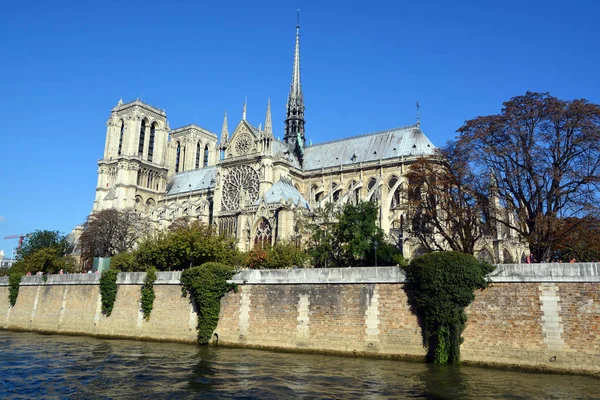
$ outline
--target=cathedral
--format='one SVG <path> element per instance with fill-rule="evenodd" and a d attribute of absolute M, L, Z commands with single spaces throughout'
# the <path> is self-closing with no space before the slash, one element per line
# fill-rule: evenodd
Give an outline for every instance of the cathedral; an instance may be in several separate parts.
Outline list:
<path fill-rule="evenodd" d="M 380 206 L 379 225 L 401 248 L 405 257 L 409 258 L 421 252 L 417 243 L 402 239 L 402 191 L 406 184 L 404 176 L 409 165 L 419 157 L 433 155 L 434 146 L 421 130 L 418 118 L 416 124 L 333 141 L 307 145 L 305 138 L 305 111 L 300 72 L 300 28 L 297 24 L 291 84 L 287 101 L 283 142 L 274 137 L 270 101 L 266 107 L 264 125 L 254 126 L 246 120 L 246 104 L 241 119 L 230 134 L 226 112 L 220 135 L 193 124 L 171 130 L 164 111 L 137 100 L 127 103 L 119 101 L 108 119 L 104 155 L 99 164 L 97 189 L 92 212 L 110 208 L 134 208 L 163 229 L 178 218 L 189 217 L 214 226 L 217 230 L 237 237 L 240 250 L 247 251 L 257 244 L 272 244 L 278 241 L 298 241 L 297 221 L 330 202 L 340 205 L 349 202 L 376 200 Z M 497 250 L 489 248 L 491 259 L 500 259 Z"/>

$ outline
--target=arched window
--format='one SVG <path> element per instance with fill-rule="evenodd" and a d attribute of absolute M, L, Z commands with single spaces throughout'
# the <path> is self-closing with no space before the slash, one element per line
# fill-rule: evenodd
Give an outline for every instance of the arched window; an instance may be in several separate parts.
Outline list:
<path fill-rule="evenodd" d="M 400 196 L 401 198 L 401 186 L 398 186 L 394 192 L 390 206 L 390 208 L 394 208 L 399 206 L 401 201 Z M 394 176 L 389 180 L 388 185 L 389 190 L 393 190 L 394 186 L 398 183 L 398 177 Z"/>
<path fill-rule="evenodd" d="M 339 189 L 334 192 L 332 197 L 333 201 L 334 202 L 340 201 L 339 200 L 340 198 L 342 193 L 342 189 Z"/>
<path fill-rule="evenodd" d="M 122 149 L 123 140 L 124 136 L 124 122 L 125 121 L 121 120 L 120 134 L 118 151 L 118 155 L 121 155 Z"/>
<path fill-rule="evenodd" d="M 181 150 L 181 146 L 179 142 L 177 142 L 176 154 L 175 165 L 175 171 L 176 173 L 179 172 L 180 156 Z"/>
<path fill-rule="evenodd" d="M 256 232 L 255 240 L 254 241 L 255 247 L 263 248 L 271 245 L 272 237 L 272 230 L 270 225 L 268 221 L 264 218 L 262 218 L 257 227 Z"/>
<path fill-rule="evenodd" d="M 142 119 L 141 126 L 139 140 L 138 156 L 142 157 L 143 156 L 144 144 L 145 135 L 146 123 L 145 118 L 143 121 Z"/>
<path fill-rule="evenodd" d="M 201 149 L 200 142 L 197 143 L 196 154 L 196 158 L 195 167 L 197 170 L 200 166 Z"/>
<path fill-rule="evenodd" d="M 376 184 L 376 180 L 375 178 L 371 178 L 369 182 L 368 183 L 368 187 L 367 185 L 368 191 L 371 191 L 375 185 Z"/>
<path fill-rule="evenodd" d="M 207 167 L 208 166 L 209 150 L 209 148 L 207 144 L 204 149 L 203 167 Z"/>
<path fill-rule="evenodd" d="M 153 158 L 153 153 L 155 137 L 156 126 L 156 122 L 151 125 L 149 141 L 148 157 L 148 161 L 152 162 Z"/>

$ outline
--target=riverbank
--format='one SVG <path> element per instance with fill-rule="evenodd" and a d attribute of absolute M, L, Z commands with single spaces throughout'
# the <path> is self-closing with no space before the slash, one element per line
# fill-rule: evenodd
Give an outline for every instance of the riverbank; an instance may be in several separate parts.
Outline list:
<path fill-rule="evenodd" d="M 268 271 L 243 271 L 232 279 L 240 288 L 223 297 L 219 322 L 213 340 L 224 346 L 399 359 L 423 359 L 425 352 L 417 319 L 410 310 L 404 288 L 404 276 L 397 267 L 374 268 L 276 270 Z M 469 317 L 461 350 L 463 362 L 468 364 L 564 373 L 600 375 L 600 268 L 598 264 L 531 264 L 499 266 L 489 288 L 477 293 L 475 302 L 466 310 Z M 150 320 L 144 320 L 138 303 L 145 273 L 123 273 L 119 275 L 117 297 L 111 317 L 102 315 L 98 275 L 52 275 L 45 281 L 39 276 L 23 277 L 15 307 L 9 307 L 7 279 L 0 279 L 0 329 L 118 338 L 196 343 L 196 312 L 194 304 L 181 295 L 180 272 L 157 273 L 155 288 L 156 297 Z"/>

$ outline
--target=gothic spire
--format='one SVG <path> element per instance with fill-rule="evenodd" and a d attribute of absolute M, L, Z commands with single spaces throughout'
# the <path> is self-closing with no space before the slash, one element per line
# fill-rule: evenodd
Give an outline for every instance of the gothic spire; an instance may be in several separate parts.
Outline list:
<path fill-rule="evenodd" d="M 228 134 L 228 126 L 227 115 L 227 111 L 225 111 L 223 124 L 222 129 L 220 142 L 222 146 L 224 144 L 228 141 L 229 132 Z"/>
<path fill-rule="evenodd" d="M 272 138 L 273 136 L 272 128 L 271 109 L 270 100 L 269 98 L 267 107 L 265 123 L 264 128 L 264 133 L 266 137 Z"/>
<path fill-rule="evenodd" d="M 293 68 L 292 79 L 286 110 L 285 131 L 284 140 L 290 149 L 299 159 L 302 162 L 303 149 L 305 145 L 305 134 L 304 105 L 300 75 L 300 49 L 299 38 L 300 34 L 299 11 L 298 9 L 298 18 L 296 28 L 296 37 Z"/>
<path fill-rule="evenodd" d="M 300 15 L 298 10 L 296 30 L 296 37 L 294 57 L 292 80 L 289 96 L 290 98 L 301 99 L 302 97 L 301 87 L 300 70 L 300 46 L 299 42 L 300 30 Z"/>
<path fill-rule="evenodd" d="M 416 105 L 417 116 L 416 120 L 417 120 L 416 124 L 417 128 L 420 128 L 420 106 L 419 101 L 417 98 Z"/>
<path fill-rule="evenodd" d="M 247 96 L 246 96 L 243 108 L 243 113 L 242 118 L 245 122 L 246 119 L 247 107 Z"/>

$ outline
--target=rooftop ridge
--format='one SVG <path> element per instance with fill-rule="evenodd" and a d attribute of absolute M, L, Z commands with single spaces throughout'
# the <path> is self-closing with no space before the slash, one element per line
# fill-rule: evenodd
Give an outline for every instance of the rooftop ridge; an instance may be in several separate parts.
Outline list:
<path fill-rule="evenodd" d="M 189 124 L 187 125 L 173 129 L 170 132 L 171 134 L 178 133 L 181 131 L 191 128 L 195 128 L 199 130 L 204 131 L 215 137 L 217 137 L 216 133 L 213 132 L 205 128 L 201 127 L 196 124 Z"/>
<path fill-rule="evenodd" d="M 163 116 L 167 116 L 165 110 L 156 107 L 144 102 L 138 98 L 136 100 L 126 103 L 117 105 L 112 109 L 116 111 L 124 109 L 135 105 L 139 105 L 147 107 L 153 111 Z"/>
<path fill-rule="evenodd" d="M 197 173 L 210 170 L 211 169 L 215 169 L 218 167 L 215 165 L 211 165 L 213 166 L 209 166 L 191 170 L 179 172 L 173 175 L 169 180 L 169 181 L 176 177 L 185 175 L 193 173 Z"/>
<path fill-rule="evenodd" d="M 416 124 L 394 128 L 373 132 L 337 139 L 332 140 L 318 143 L 307 146 L 307 149 L 310 148 L 319 146 L 327 144 L 345 141 L 352 139 L 360 138 L 369 136 L 373 136 L 377 135 L 384 134 L 396 131 L 405 130 L 412 128 L 416 128 L 419 129 Z"/>

